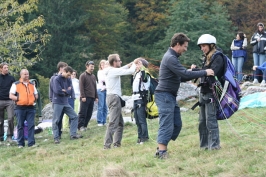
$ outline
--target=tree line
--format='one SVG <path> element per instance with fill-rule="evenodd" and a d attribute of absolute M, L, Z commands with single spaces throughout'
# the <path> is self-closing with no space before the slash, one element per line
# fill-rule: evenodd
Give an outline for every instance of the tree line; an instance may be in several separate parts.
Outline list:
<path fill-rule="evenodd" d="M 49 79 L 56 70 L 56 64 L 60 61 L 66 62 L 75 69 L 80 72 L 86 70 L 84 65 L 87 60 L 92 60 L 96 63 L 102 59 L 106 59 L 109 54 L 114 53 L 118 53 L 125 64 L 140 56 L 145 57 L 154 67 L 150 68 L 157 71 L 163 54 L 169 46 L 172 35 L 177 32 L 185 32 L 191 40 L 188 50 L 185 55 L 181 57 L 182 63 L 188 66 L 192 63 L 200 64 L 201 52 L 196 44 L 198 39 L 201 34 L 208 33 L 213 35 L 217 38 L 218 46 L 229 56 L 231 56 L 230 45 L 235 36 L 237 31 L 242 31 L 247 34 L 249 40 L 256 29 L 257 22 L 266 22 L 266 15 L 265 11 L 266 1 L 260 0 L 216 0 L 218 1 L 207 0 L 89 0 L 1 0 L 0 38 L 1 42 L 0 51 L 0 60 L 10 63 L 12 72 L 16 72 L 26 66 L 29 70 L 33 78 L 37 74 Z M 248 63 L 244 65 L 251 67 L 252 63 L 252 55 L 249 53 Z M 247 49 L 251 53 L 251 46 Z M 98 71 L 96 66 L 95 73 Z"/>

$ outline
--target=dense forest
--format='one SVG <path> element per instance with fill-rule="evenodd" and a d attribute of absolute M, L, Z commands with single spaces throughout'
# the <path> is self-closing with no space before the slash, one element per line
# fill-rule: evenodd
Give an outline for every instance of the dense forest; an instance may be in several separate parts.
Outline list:
<path fill-rule="evenodd" d="M 80 73 L 85 70 L 84 64 L 88 60 L 92 60 L 97 64 L 102 59 L 107 59 L 107 56 L 112 53 L 119 53 L 124 64 L 128 63 L 140 56 L 147 58 L 150 63 L 150 69 L 157 75 L 161 57 L 169 46 L 170 40 L 174 33 L 179 32 L 186 33 L 191 40 L 188 50 L 181 58 L 183 64 L 187 67 L 192 63 L 200 64 L 201 52 L 196 44 L 197 40 L 201 34 L 208 33 L 214 35 L 217 39 L 218 46 L 229 56 L 231 56 L 230 45 L 235 36 L 237 31 L 243 31 L 249 39 L 255 31 L 258 22 L 266 23 L 266 1 L 260 0 L 219 0 L 215 1 L 209 0 L 55 0 L 1 0 L 0 38 L 1 42 L 0 51 L 0 61 L 10 63 L 10 70 L 15 75 L 20 69 L 25 67 L 29 69 L 31 77 L 47 81 L 56 71 L 56 64 L 60 61 L 65 61 Z M 248 59 L 244 66 L 245 70 L 250 70 L 253 63 L 251 51 L 251 47 L 249 44 L 248 51 Z M 97 72 L 99 66 L 95 65 L 95 75 Z M 128 83 L 125 81 L 123 87 L 126 88 Z M 130 93 L 128 89 L 124 89 L 126 94 Z"/>

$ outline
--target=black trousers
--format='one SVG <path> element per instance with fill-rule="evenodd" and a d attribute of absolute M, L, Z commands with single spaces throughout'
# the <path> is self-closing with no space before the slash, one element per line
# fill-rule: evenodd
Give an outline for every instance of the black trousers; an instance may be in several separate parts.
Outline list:
<path fill-rule="evenodd" d="M 80 98 L 80 110 L 78 115 L 79 117 L 78 128 L 84 127 L 88 127 L 87 126 L 90 120 L 92 115 L 93 109 L 95 98 L 87 97 L 86 96 L 86 100 L 84 103 Z"/>

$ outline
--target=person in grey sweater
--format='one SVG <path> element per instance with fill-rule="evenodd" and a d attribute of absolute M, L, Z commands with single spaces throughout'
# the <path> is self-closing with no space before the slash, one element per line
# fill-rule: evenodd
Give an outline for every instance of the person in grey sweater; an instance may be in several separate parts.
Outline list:
<path fill-rule="evenodd" d="M 119 55 L 117 54 L 112 54 L 108 56 L 108 60 L 110 64 L 110 67 L 106 68 L 105 72 L 106 76 L 106 80 L 107 100 L 106 98 L 108 109 L 109 107 L 109 122 L 106 133 L 104 143 L 104 149 L 110 149 L 113 142 L 114 148 L 122 146 L 121 145 L 122 135 L 123 133 L 124 123 L 121 111 L 122 110 L 121 101 L 121 94 L 122 96 L 121 87 L 121 81 L 120 76 L 133 74 L 137 66 L 133 63 L 128 64 L 122 67 L 121 66 L 122 61 L 121 60 Z"/>
<path fill-rule="evenodd" d="M 179 88 L 182 81 L 186 81 L 208 75 L 212 75 L 214 74 L 213 70 L 209 69 L 204 70 L 200 71 L 193 71 L 182 66 L 179 60 L 179 56 L 186 51 L 187 51 L 188 43 L 190 40 L 185 34 L 181 33 L 175 33 L 171 40 L 170 47 L 164 55 L 161 62 L 159 73 L 159 83 L 155 91 L 155 101 L 159 111 L 159 126 L 157 142 L 158 144 L 157 150 L 155 156 L 161 159 L 164 159 L 168 157 L 167 146 L 170 140 L 176 140 L 181 130 L 182 122 L 180 113 L 180 109 L 176 101 L 177 92 Z"/>

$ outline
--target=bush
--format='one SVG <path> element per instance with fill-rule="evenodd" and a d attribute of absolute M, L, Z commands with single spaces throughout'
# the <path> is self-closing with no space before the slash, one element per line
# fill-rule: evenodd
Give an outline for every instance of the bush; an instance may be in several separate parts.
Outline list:
<path fill-rule="evenodd" d="M 46 105 L 46 104 L 50 103 L 49 96 L 49 85 L 50 79 L 48 78 L 46 78 L 38 74 L 36 74 L 37 79 L 39 83 L 39 84 L 38 88 L 37 88 L 40 94 L 41 98 L 42 105 Z"/>

